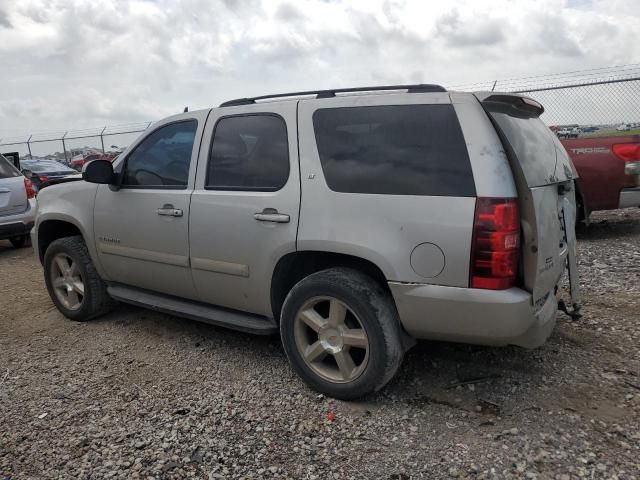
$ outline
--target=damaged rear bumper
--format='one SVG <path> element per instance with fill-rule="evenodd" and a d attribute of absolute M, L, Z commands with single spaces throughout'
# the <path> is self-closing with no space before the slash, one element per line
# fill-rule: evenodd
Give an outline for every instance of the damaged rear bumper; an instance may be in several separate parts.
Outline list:
<path fill-rule="evenodd" d="M 557 301 L 552 292 L 548 294 L 546 299 L 537 307 L 533 305 L 531 294 L 518 288 L 513 288 L 499 291 L 441 286 L 425 284 L 409 284 L 394 282 L 388 282 L 398 310 L 401 322 L 406 331 L 415 338 L 454 341 L 467 343 L 499 346 L 512 344 L 532 349 L 543 344 L 550 335 L 556 323 Z"/>

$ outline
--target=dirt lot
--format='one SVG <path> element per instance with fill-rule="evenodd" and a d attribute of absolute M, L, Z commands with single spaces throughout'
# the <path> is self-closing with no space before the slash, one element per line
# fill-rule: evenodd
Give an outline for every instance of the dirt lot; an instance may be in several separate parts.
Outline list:
<path fill-rule="evenodd" d="M 397 380 L 377 395 L 359 403 L 341 402 L 319 396 L 299 382 L 288 365 L 277 338 L 254 337 L 126 306 L 97 321 L 81 324 L 65 320 L 53 307 L 44 287 L 41 270 L 29 249 L 13 250 L 7 242 L 0 242 L 0 478 L 290 478 L 303 479 L 352 478 L 400 479 L 421 478 L 640 478 L 640 212 L 628 210 L 594 216 L 594 225 L 578 234 L 585 317 L 577 323 L 562 315 L 549 343 L 533 352 L 515 348 L 489 348 L 423 341 L 408 354 Z"/>

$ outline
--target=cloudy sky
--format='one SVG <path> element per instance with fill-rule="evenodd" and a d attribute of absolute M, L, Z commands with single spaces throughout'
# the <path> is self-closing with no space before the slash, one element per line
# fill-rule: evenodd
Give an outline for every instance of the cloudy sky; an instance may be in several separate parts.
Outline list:
<path fill-rule="evenodd" d="M 640 62 L 640 1 L 636 0 L 296 0 L 160 0 L 150 1 L 100 0 L 0 0 L 0 138 L 35 131 L 62 130 L 152 120 L 181 111 L 186 104 L 192 109 L 213 106 L 226 99 L 293 90 L 413 82 L 438 83 L 451 86 L 499 78 L 520 77 Z"/>

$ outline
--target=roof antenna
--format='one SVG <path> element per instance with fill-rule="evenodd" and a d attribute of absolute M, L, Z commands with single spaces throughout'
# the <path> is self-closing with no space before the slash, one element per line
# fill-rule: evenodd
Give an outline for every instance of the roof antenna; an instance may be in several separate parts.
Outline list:
<path fill-rule="evenodd" d="M 184 109 L 184 111 L 182 112 L 187 113 L 188 111 L 188 106 L 185 106 Z"/>

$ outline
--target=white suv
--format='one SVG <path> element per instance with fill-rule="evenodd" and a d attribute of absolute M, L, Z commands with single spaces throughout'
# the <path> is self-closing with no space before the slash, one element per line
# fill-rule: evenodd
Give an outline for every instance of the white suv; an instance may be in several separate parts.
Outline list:
<path fill-rule="evenodd" d="M 46 187 L 40 194 L 33 244 L 44 266 L 46 283 L 55 306 L 70 319 L 87 320 L 109 311 L 114 299 L 252 333 L 279 333 L 292 366 L 306 382 L 323 393 L 348 400 L 381 388 L 392 378 L 415 337 L 485 344 L 536 347 L 545 341 L 554 326 L 557 311 L 556 288 L 569 258 L 575 296 L 575 204 L 573 186 L 575 170 L 556 136 L 538 119 L 543 106 L 528 98 L 511 94 L 449 92 L 434 84 L 296 93 L 230 101 L 216 108 L 174 115 L 155 124 L 113 163 L 97 160 L 84 167 L 84 181 Z"/>

